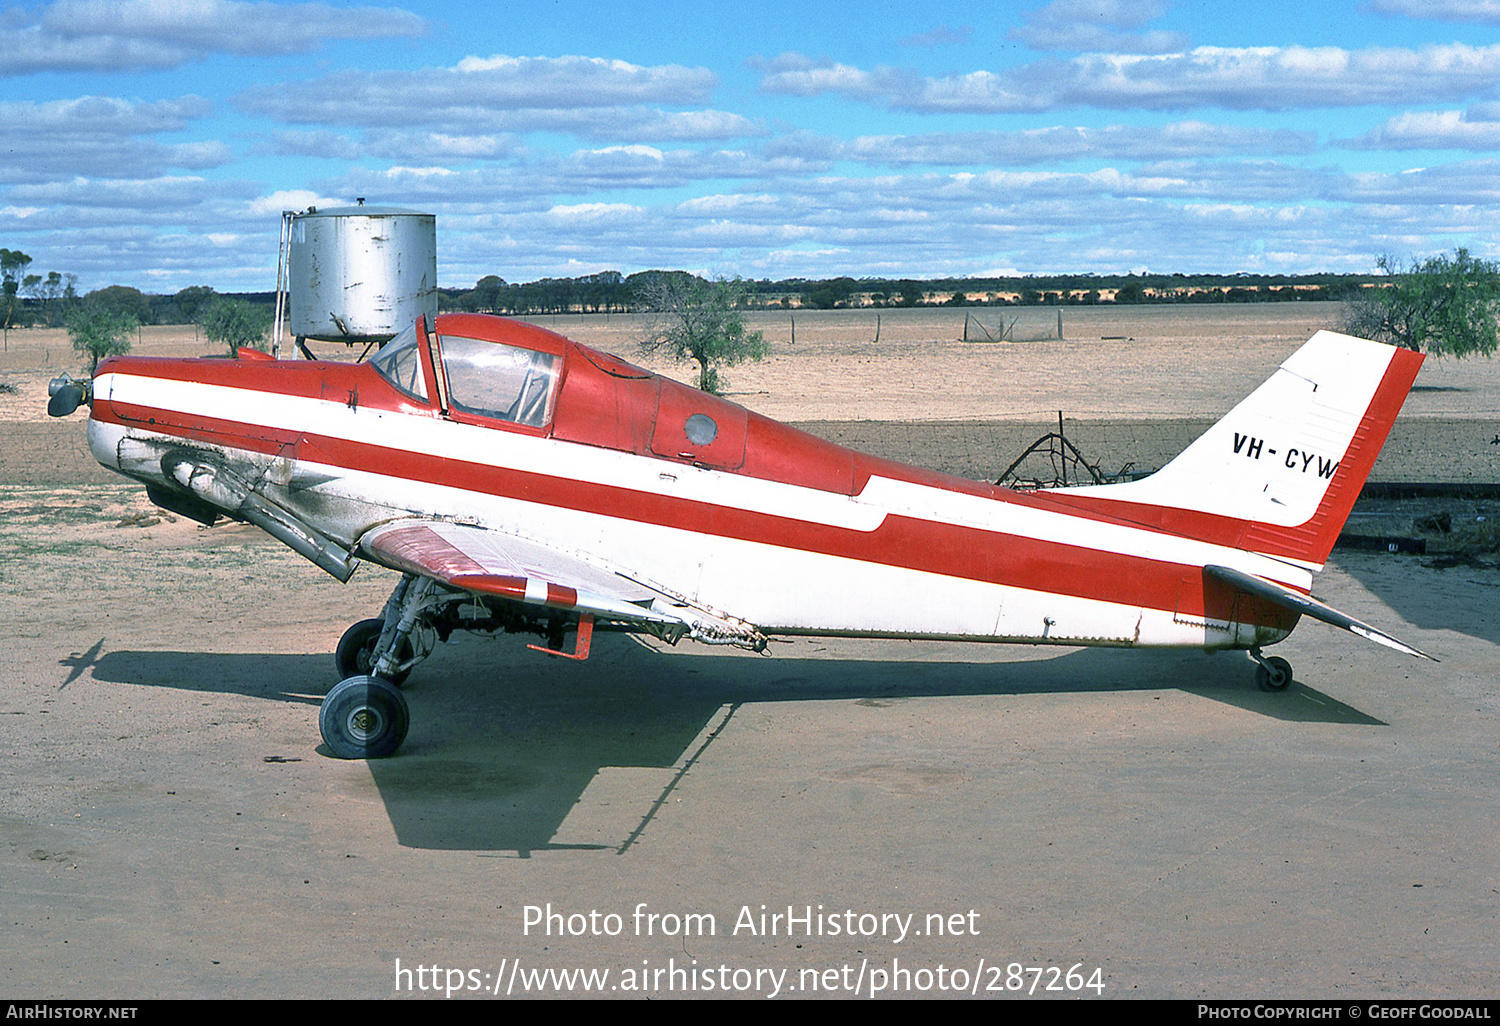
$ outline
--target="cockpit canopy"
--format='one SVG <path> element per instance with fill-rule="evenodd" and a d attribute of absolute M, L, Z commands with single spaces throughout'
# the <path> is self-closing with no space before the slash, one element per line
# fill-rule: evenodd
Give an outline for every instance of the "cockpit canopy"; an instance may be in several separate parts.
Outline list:
<path fill-rule="evenodd" d="M 374 370 L 424 413 L 460 424 L 605 449 L 717 471 L 729 471 L 767 480 L 788 481 L 840 495 L 854 495 L 863 484 L 849 450 L 750 414 L 745 408 L 643 369 L 535 325 L 487 315 L 456 313 L 440 315 L 434 325 L 421 320 L 392 339 L 369 361 Z"/>
<path fill-rule="evenodd" d="M 433 350 L 440 363 L 445 389 L 445 406 L 462 413 L 539 429 L 545 427 L 552 418 L 562 367 L 562 355 L 490 339 L 439 332 Z M 382 376 L 405 395 L 424 402 L 431 402 L 423 370 L 422 344 L 424 322 L 418 321 L 388 342 L 369 362 Z"/>

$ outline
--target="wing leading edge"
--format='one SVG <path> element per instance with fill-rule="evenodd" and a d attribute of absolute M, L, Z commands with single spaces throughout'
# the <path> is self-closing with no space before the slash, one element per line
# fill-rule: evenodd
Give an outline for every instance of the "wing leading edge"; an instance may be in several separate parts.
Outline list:
<path fill-rule="evenodd" d="M 1222 566 L 1210 565 L 1203 570 L 1211 577 L 1239 590 L 1296 613 L 1307 615 L 1326 623 L 1344 629 L 1389 648 L 1411 655 L 1435 661 L 1435 657 L 1410 646 L 1366 623 L 1339 611 L 1313 598 L 1270 580 Z"/>

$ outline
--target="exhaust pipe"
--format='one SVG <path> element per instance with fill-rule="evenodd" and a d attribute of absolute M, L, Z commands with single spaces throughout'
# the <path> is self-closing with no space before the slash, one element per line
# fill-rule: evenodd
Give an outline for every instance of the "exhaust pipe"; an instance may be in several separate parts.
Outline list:
<path fill-rule="evenodd" d="M 345 584 L 357 567 L 357 561 L 350 551 L 327 537 L 290 512 L 263 499 L 227 471 L 209 464 L 195 461 L 170 453 L 163 461 L 163 469 L 168 477 L 197 497 L 236 518 L 257 526 Z"/>

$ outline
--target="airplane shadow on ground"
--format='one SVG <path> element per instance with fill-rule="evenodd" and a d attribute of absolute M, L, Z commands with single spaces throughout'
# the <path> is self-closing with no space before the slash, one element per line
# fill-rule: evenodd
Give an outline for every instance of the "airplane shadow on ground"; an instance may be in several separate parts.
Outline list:
<path fill-rule="evenodd" d="M 1055 657 L 996 662 L 923 661 L 919 644 L 911 661 L 799 656 L 756 657 L 699 648 L 660 653 L 619 635 L 597 637 L 593 659 L 583 665 L 526 652 L 519 638 L 467 639 L 440 648 L 407 685 L 413 728 L 397 756 L 368 763 L 401 843 L 410 847 L 518 853 L 559 848 L 629 851 L 678 782 L 746 703 L 852 701 L 870 705 L 898 699 L 1100 693 L 1180 689 L 1266 716 L 1291 721 L 1381 725 L 1380 721 L 1299 683 L 1281 694 L 1261 693 L 1252 682 L 1252 665 L 1242 655 L 1108 650 L 1063 650 Z M 331 656 L 116 651 L 100 654 L 90 667 L 94 680 L 239 695 L 313 705 L 333 682 Z M 591 826 L 581 800 L 596 781 L 614 780 L 614 790 L 591 804 L 614 810 Z M 318 729 L 309 709 L 309 740 Z M 62 660 L 74 677 L 78 660 Z"/>
<path fill-rule="evenodd" d="M 1334 552 L 1335 562 L 1410 625 L 1428 631 L 1451 631 L 1500 645 L 1500 574 L 1495 573 L 1493 557 L 1477 561 L 1428 556 Z M 1387 619 L 1370 621 L 1407 642 L 1414 641 Z M 1440 659 L 1444 657 L 1441 642 L 1415 643 Z M 1430 586 L 1413 588 L 1409 576 L 1414 570 L 1429 579 Z"/>

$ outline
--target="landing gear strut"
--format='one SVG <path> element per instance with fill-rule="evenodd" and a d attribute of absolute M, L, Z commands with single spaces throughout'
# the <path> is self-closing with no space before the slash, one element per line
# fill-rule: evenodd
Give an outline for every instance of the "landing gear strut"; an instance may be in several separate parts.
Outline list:
<path fill-rule="evenodd" d="M 1257 664 L 1255 675 L 1257 685 L 1262 691 L 1277 692 L 1286 690 L 1294 680 L 1291 664 L 1285 659 L 1280 657 L 1264 657 L 1259 647 L 1249 649 L 1250 656 Z"/>
<path fill-rule="evenodd" d="M 340 679 L 361 675 L 371 675 L 377 660 L 378 643 L 385 628 L 384 618 L 373 618 L 360 621 L 349 628 L 340 639 L 334 656 Z M 398 671 L 390 678 L 390 682 L 398 687 L 402 686 L 409 675 L 411 667 Z M 412 661 L 413 652 L 409 639 L 404 639 L 400 651 L 403 661 Z"/>
<path fill-rule="evenodd" d="M 406 701 L 399 689 L 414 668 L 456 629 L 484 632 L 525 632 L 547 637 L 552 647 L 537 650 L 570 658 L 586 658 L 594 627 L 593 618 L 490 599 L 413 574 L 406 574 L 393 590 L 380 617 L 360 621 L 347 630 L 336 647 L 335 660 L 341 680 L 325 697 L 319 719 L 321 734 L 330 751 L 341 759 L 378 758 L 393 754 L 404 740 L 409 720 Z M 561 652 L 568 631 L 576 632 L 575 653 Z"/>

